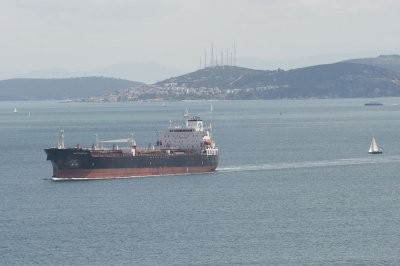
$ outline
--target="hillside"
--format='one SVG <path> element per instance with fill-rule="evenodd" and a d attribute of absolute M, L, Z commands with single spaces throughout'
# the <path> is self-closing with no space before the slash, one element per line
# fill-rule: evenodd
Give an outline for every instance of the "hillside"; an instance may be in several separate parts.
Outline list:
<path fill-rule="evenodd" d="M 246 86 L 255 87 L 269 86 L 275 89 L 266 91 L 261 95 L 265 98 L 342 98 L 367 97 L 400 96 L 400 74 L 378 67 L 352 63 L 336 63 L 334 64 L 321 65 L 287 71 L 282 71 L 274 73 L 267 73 L 255 79 L 257 81 L 246 80 L 242 80 L 240 84 L 242 88 Z"/>
<path fill-rule="evenodd" d="M 120 90 L 113 93 L 97 97 L 89 97 L 81 101 L 149 101 L 189 100 L 254 99 L 306 98 L 355 98 L 400 96 L 400 72 L 394 71 L 377 66 L 365 64 L 343 62 L 320 65 L 285 71 L 280 69 L 272 71 L 255 70 L 241 67 L 229 66 L 218 66 L 210 67 L 180 76 L 167 79 L 152 85 L 146 85 L 135 88 Z"/>
<path fill-rule="evenodd" d="M 394 71 L 400 72 L 400 55 L 380 55 L 380 56 L 373 58 L 366 58 L 354 59 L 345 61 L 343 62 L 352 63 L 363 64 L 375 66 L 383 68 Z"/>
<path fill-rule="evenodd" d="M 252 70 L 244 68 L 229 66 L 224 66 L 208 68 L 204 69 L 178 77 L 173 78 L 157 83 L 159 87 L 216 88 L 223 90 L 233 90 L 237 92 L 224 95 L 234 99 L 257 99 L 294 98 L 333 98 L 366 97 L 400 96 L 400 73 L 376 66 L 362 64 L 341 62 L 332 64 L 320 65 L 286 71 L 281 70 L 271 71 Z"/>
<path fill-rule="evenodd" d="M 152 85 L 145 85 L 141 83 L 121 79 L 94 77 L 63 79 L 13 79 L 0 81 L 0 100 L 29 100 L 52 99 L 79 99 L 83 101 L 157 101 L 217 99 L 269 99 L 292 98 L 340 98 L 400 96 L 400 71 L 396 71 L 398 66 L 400 70 L 400 56 L 392 55 L 374 58 L 356 59 L 348 61 L 302 68 L 285 71 L 280 69 L 272 71 L 257 70 L 233 66 L 218 66 L 210 67 L 180 76 L 170 78 Z"/>
<path fill-rule="evenodd" d="M 123 62 L 125 63 L 120 63 L 102 67 L 80 71 L 70 71 L 60 68 L 45 69 L 22 73 L 16 75 L 8 78 L 33 78 L 56 79 L 74 77 L 111 77 L 147 83 L 151 83 L 168 78 L 175 75 L 185 73 L 185 71 L 167 67 L 154 62 L 143 62 L 139 63 L 135 62 Z M 0 77 L 5 75 L 4 74 L 0 72 Z"/>
<path fill-rule="evenodd" d="M 177 77 L 173 77 L 157 83 L 157 85 L 166 86 L 174 86 L 195 88 L 206 87 L 217 87 L 221 89 L 235 88 L 238 81 L 244 77 L 250 79 L 254 77 L 259 75 L 263 75 L 267 71 L 259 70 L 255 70 L 241 67 L 229 66 L 223 66 L 209 67 L 188 74 Z"/>
<path fill-rule="evenodd" d="M 101 95 L 125 88 L 132 87 L 136 87 L 142 85 L 142 83 L 119 79 L 99 77 L 86 77 L 82 78 L 49 79 L 16 79 L 0 80 L 0 100 L 36 100 L 59 99 L 70 99 L 86 97 L 92 95 Z"/>

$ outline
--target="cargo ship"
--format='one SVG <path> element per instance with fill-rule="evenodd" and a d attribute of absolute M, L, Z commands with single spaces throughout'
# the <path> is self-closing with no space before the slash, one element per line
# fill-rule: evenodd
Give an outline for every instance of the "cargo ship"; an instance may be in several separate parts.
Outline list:
<path fill-rule="evenodd" d="M 191 117 L 187 110 L 184 114 L 184 120 L 182 125 L 174 126 L 170 125 L 164 130 L 158 132 L 156 142 L 145 147 L 138 147 L 132 133 L 128 139 L 100 141 L 97 134 L 95 144 L 86 148 L 78 146 L 68 148 L 64 147 L 64 131 L 60 130 L 60 139 L 57 146 L 45 149 L 47 160 L 51 161 L 53 169 L 53 180 L 104 179 L 111 178 L 126 178 L 139 176 L 162 175 L 211 172 L 218 167 L 219 151 L 211 136 L 211 124 L 206 127 L 200 117 L 196 116 Z"/>

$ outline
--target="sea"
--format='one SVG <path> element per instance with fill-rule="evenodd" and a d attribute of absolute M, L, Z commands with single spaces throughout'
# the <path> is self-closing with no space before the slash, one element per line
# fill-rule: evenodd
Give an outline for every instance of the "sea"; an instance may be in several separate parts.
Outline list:
<path fill-rule="evenodd" d="M 400 98 L 380 98 L 381 106 L 363 106 L 372 99 L 319 99 L 297 100 L 213 101 L 109 103 L 83 103 L 48 101 L 0 101 L 0 265 L 400 265 Z M 146 147 L 156 140 L 156 133 L 172 124 L 181 124 L 186 109 L 212 127 L 212 136 L 220 150 L 220 164 L 214 173 L 140 177 L 124 179 L 80 181 L 53 181 L 51 163 L 47 160 L 43 149 L 57 145 L 60 129 L 65 130 L 65 146 L 91 146 L 95 141 L 95 133 L 103 140 L 126 138 L 133 134 L 139 146 Z M 380 155 L 368 155 L 369 144 L 374 136 L 384 153 Z"/>

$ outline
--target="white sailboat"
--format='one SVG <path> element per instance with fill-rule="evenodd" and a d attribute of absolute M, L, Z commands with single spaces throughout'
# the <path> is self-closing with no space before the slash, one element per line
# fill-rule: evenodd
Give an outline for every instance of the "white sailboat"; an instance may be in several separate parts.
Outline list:
<path fill-rule="evenodd" d="M 370 145 L 369 152 L 371 154 L 381 154 L 383 152 L 381 148 L 378 145 L 374 137 L 373 138 Z"/>
<path fill-rule="evenodd" d="M 13 112 L 16 113 L 18 112 L 17 108 L 15 107 Z"/>

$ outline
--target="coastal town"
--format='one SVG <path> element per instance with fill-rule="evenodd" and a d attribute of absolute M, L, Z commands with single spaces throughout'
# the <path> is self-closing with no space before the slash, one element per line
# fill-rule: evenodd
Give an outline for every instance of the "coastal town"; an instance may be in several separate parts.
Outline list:
<path fill-rule="evenodd" d="M 197 88 L 181 86 L 171 83 L 172 84 L 154 85 L 145 85 L 134 88 L 128 88 L 97 96 L 92 96 L 75 100 L 78 102 L 118 102 L 141 101 L 161 101 L 184 100 L 220 100 L 243 99 L 244 94 L 251 98 L 253 96 L 269 90 L 273 90 L 274 86 L 240 89 L 236 88 L 228 89 L 222 89 L 218 87 L 201 87 Z"/>

